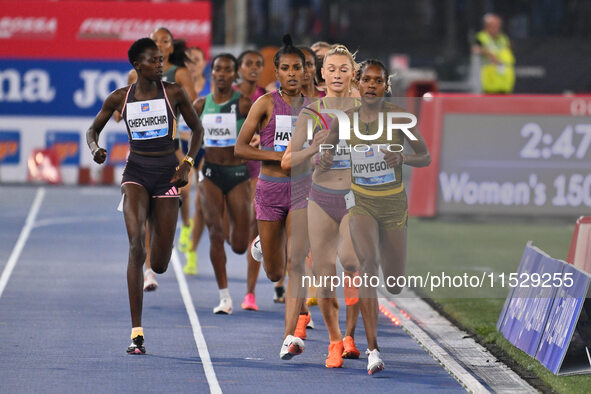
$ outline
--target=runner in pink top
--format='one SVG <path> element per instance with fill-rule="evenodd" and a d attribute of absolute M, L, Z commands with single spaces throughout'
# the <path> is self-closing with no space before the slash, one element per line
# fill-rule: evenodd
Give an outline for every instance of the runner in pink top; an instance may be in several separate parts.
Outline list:
<path fill-rule="evenodd" d="M 278 281 L 283 275 L 286 266 L 285 251 L 287 247 L 287 267 L 289 275 L 288 293 L 286 299 L 286 307 L 284 340 L 280 352 L 280 358 L 287 360 L 304 351 L 304 341 L 294 336 L 298 316 L 304 300 L 301 296 L 291 296 L 297 291 L 301 292 L 301 286 L 303 267 L 292 263 L 301 260 L 293 254 L 303 252 L 291 246 L 291 230 L 294 226 L 291 209 L 291 182 L 290 171 L 283 170 L 280 163 L 291 136 L 296 113 L 292 110 L 291 105 L 302 101 L 301 86 L 305 56 L 300 50 L 293 46 L 290 35 L 286 35 L 283 39 L 284 44 L 274 56 L 274 62 L 277 78 L 280 83 L 280 89 L 264 95 L 254 103 L 240 132 L 235 148 L 235 154 L 244 159 L 261 161 L 262 165 L 255 193 L 255 207 L 265 270 L 270 281 Z M 250 141 L 260 127 L 260 150 L 251 146 Z"/>

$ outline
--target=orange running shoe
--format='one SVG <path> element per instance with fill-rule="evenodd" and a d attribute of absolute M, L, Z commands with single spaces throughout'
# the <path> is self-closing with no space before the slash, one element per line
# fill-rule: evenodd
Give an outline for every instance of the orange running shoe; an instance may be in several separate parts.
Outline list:
<path fill-rule="evenodd" d="M 309 311 L 308 314 L 304 315 L 300 314 L 298 317 L 298 319 L 296 327 L 294 334 L 294 336 L 303 339 L 301 340 L 305 340 L 307 336 L 306 331 L 307 326 L 311 319 L 311 315 Z"/>
<path fill-rule="evenodd" d="M 338 368 L 342 367 L 343 363 L 343 358 L 342 356 L 344 349 L 343 341 L 334 341 L 329 344 L 328 351 L 328 355 L 325 362 L 325 366 L 328 368 Z"/>
<path fill-rule="evenodd" d="M 343 350 L 342 356 L 343 358 L 350 359 L 358 359 L 360 355 L 360 351 L 356 348 L 354 341 L 354 339 L 350 336 L 346 336 L 343 340 L 344 352 Z"/>

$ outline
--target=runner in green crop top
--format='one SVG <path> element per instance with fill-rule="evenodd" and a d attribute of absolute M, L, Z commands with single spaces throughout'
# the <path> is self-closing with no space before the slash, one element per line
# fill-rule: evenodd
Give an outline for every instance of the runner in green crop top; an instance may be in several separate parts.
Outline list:
<path fill-rule="evenodd" d="M 251 106 L 250 99 L 233 90 L 232 85 L 237 77 L 237 61 L 232 54 L 220 54 L 213 58 L 211 78 L 213 90 L 211 94 L 197 100 L 194 105 L 204 124 L 204 137 L 205 157 L 202 169 L 204 178 L 200 185 L 200 200 L 202 205 L 205 223 L 208 227 L 210 239 L 210 256 L 214 269 L 220 293 L 220 304 L 214 308 L 213 313 L 232 314 L 232 303 L 227 286 L 226 259 L 223 245 L 226 238 L 224 230 L 224 211 L 226 211 L 229 221 L 229 242 L 234 252 L 240 254 L 244 253 L 248 247 L 250 227 L 250 190 L 249 175 L 245 162 L 234 156 L 234 146 L 241 127 Z"/>

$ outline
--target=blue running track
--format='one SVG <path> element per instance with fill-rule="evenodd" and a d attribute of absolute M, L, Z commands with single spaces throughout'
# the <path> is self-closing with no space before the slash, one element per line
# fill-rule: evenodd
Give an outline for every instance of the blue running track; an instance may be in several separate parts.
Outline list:
<path fill-rule="evenodd" d="M 165 274 L 158 276 L 160 287 L 156 292 L 145 294 L 143 324 L 146 340 L 147 356 L 129 356 L 124 351 L 129 344 L 130 322 L 126 283 L 127 239 L 122 214 L 116 210 L 120 197 L 119 188 L 45 187 L 38 213 L 3 291 L 0 296 L 0 393 L 108 393 L 135 392 L 206 393 L 212 387 L 206 376 L 172 264 Z M 310 308 L 317 328 L 308 331 L 305 353 L 289 361 L 281 361 L 278 355 L 282 341 L 284 305 L 272 303 L 273 287 L 261 270 L 257 289 L 258 312 L 240 310 L 240 305 L 245 293 L 246 257 L 232 254 L 227 247 L 229 284 L 234 304 L 234 314 L 229 316 L 211 314 L 218 301 L 218 293 L 208 255 L 209 244 L 206 233 L 198 249 L 199 275 L 186 278 L 219 388 L 226 393 L 340 393 L 391 392 L 401 393 L 442 392 L 464 392 L 463 388 L 406 333 L 381 315 L 378 331 L 385 371 L 373 377 L 367 375 L 365 354 L 358 360 L 346 360 L 342 369 L 326 369 L 324 365 L 328 343 L 328 336 L 318 307 Z M 38 191 L 37 187 L 0 185 L 0 272 L 4 272 L 16 245 Z M 356 338 L 358 348 L 363 351 L 367 345 L 360 317 Z M 344 308 L 341 308 L 341 327 L 344 328 Z M 184 265 L 184 256 L 180 254 L 180 262 Z"/>

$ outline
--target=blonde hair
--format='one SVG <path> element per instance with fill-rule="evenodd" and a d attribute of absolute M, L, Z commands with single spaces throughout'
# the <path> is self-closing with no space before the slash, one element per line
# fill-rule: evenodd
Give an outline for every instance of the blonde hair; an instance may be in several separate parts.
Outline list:
<path fill-rule="evenodd" d="M 355 60 L 356 53 L 351 53 L 346 46 L 339 44 L 335 44 L 331 46 L 331 48 L 325 55 L 323 61 L 323 68 L 327 58 L 334 55 L 345 56 L 350 60 L 352 68 L 353 74 L 354 76 L 358 68 L 358 65 Z"/>

